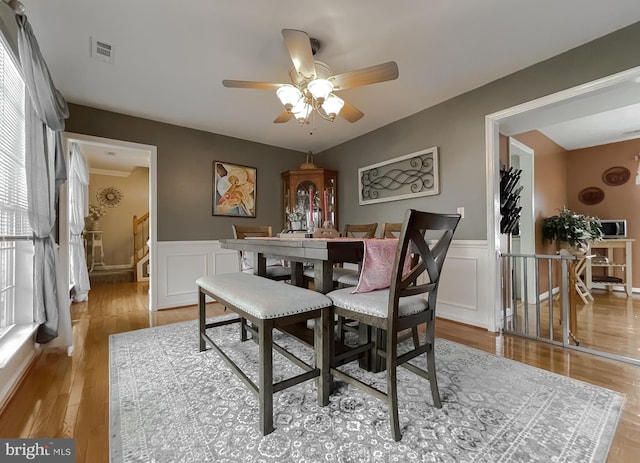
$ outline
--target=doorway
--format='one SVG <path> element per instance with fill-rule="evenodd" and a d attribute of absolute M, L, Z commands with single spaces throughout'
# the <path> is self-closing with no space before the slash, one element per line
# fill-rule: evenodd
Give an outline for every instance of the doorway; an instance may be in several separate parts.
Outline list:
<path fill-rule="evenodd" d="M 519 181 L 521 189 L 519 196 L 520 218 L 518 232 L 511 235 L 511 252 L 525 254 L 535 254 L 535 219 L 534 196 L 534 152 L 531 148 L 509 136 L 509 152 L 510 166 L 521 171 Z M 530 297 L 529 303 L 534 302 L 535 288 L 535 281 L 528 279 L 526 294 Z M 527 261 L 527 273 L 519 273 L 519 275 L 533 275 L 535 270 L 535 266 L 533 261 Z M 524 282 L 516 282 L 519 288 L 523 286 Z M 526 293 L 522 289 L 521 294 Z"/>
<path fill-rule="evenodd" d="M 503 249 L 504 242 L 501 238 L 499 224 L 500 220 L 499 201 L 499 135 L 510 136 L 554 124 L 634 104 L 640 102 L 640 67 L 638 67 L 591 82 L 532 101 L 486 116 L 485 128 L 487 148 L 487 213 L 495 220 L 489 220 L 487 226 L 488 245 L 490 254 L 495 255 L 508 250 Z M 497 331 L 498 327 L 500 300 L 500 279 L 495 259 L 489 259 L 490 265 L 495 267 L 490 270 L 491 285 L 490 298 L 496 311 L 492 316 Z M 640 364 L 640 360 L 596 349 L 570 345 L 566 347 L 620 360 Z"/>
<path fill-rule="evenodd" d="M 157 274 L 157 267 L 155 260 L 157 245 L 157 150 L 155 146 L 66 132 L 63 137 L 66 154 L 70 152 L 72 142 L 77 143 L 83 152 L 92 153 L 100 153 L 109 157 L 110 164 L 104 164 L 105 171 L 111 171 L 112 175 L 119 170 L 132 170 L 136 166 L 143 166 L 148 168 L 148 238 L 147 243 L 149 252 L 148 256 L 149 260 L 148 269 L 149 297 L 148 306 L 150 311 L 157 310 L 156 282 Z M 68 208 L 66 202 L 61 202 L 61 221 L 68 217 L 68 211 L 62 211 L 62 207 Z M 120 225 L 130 231 L 132 217 L 127 222 Z M 94 173 L 106 173 L 97 168 Z M 93 198 L 89 198 L 89 202 L 95 202 Z"/>

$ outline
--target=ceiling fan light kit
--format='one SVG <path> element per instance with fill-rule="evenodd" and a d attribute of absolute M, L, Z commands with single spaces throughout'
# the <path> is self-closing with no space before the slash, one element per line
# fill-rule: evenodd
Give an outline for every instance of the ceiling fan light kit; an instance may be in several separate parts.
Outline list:
<path fill-rule="evenodd" d="M 289 74 L 293 84 L 286 84 L 230 80 L 223 80 L 223 86 L 232 88 L 275 89 L 277 97 L 285 109 L 276 118 L 273 123 L 282 123 L 294 118 L 300 126 L 311 123 L 316 113 L 323 119 L 333 122 L 338 115 L 350 122 L 355 122 L 365 116 L 362 112 L 336 95 L 335 91 L 396 79 L 398 75 L 398 66 L 393 61 L 334 76 L 331 68 L 324 63 L 313 59 L 320 46 L 319 41 L 308 36 L 305 32 L 291 29 L 283 29 L 282 34 L 293 64 Z"/>

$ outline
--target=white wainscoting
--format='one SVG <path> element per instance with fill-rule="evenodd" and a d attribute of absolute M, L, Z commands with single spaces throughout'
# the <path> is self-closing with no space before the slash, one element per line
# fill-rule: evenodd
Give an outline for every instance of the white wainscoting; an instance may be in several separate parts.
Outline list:
<path fill-rule="evenodd" d="M 239 271 L 238 251 L 221 248 L 219 241 L 185 241 L 157 242 L 158 275 L 157 280 L 157 309 L 163 309 L 195 304 L 198 300 L 198 293 L 195 281 L 200 276 L 235 272 Z"/>
<path fill-rule="evenodd" d="M 491 329 L 492 323 L 491 305 L 489 301 L 489 286 L 487 241 L 471 240 L 454 240 L 451 245 L 444 264 L 442 277 L 438 292 L 437 316 L 467 324 Z"/>
<path fill-rule="evenodd" d="M 488 289 L 489 284 L 487 242 L 471 240 L 454 240 L 451 245 L 444 265 L 442 279 L 439 288 L 437 314 L 440 317 L 484 328 L 491 329 L 491 307 Z M 158 309 L 163 309 L 196 304 L 198 295 L 195 280 L 203 275 L 235 272 L 239 270 L 237 251 L 222 249 L 218 241 L 183 241 L 179 242 L 158 242 L 158 280 L 157 284 L 158 298 Z"/>

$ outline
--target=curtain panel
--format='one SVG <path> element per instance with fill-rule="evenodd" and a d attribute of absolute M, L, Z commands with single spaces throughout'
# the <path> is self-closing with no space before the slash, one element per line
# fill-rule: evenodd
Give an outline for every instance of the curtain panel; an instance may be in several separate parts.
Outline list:
<path fill-rule="evenodd" d="M 68 178 L 62 149 L 61 136 L 64 129 L 64 121 L 68 116 L 68 107 L 60 92 L 55 88 L 45 61 L 40 51 L 38 43 L 26 15 L 17 14 L 19 57 L 27 91 L 25 100 L 26 138 L 25 142 L 29 217 L 35 244 L 34 269 L 34 321 L 40 324 L 36 338 L 37 343 L 46 343 L 58 337 L 59 321 L 63 311 L 69 312 L 69 307 L 64 307 L 63 288 L 58 288 L 58 274 L 57 247 L 54 237 L 54 229 L 56 217 L 55 208 L 59 187 Z M 62 343 L 68 347 L 72 342 L 70 320 L 70 314 L 64 313 L 62 318 L 65 322 L 63 327 L 66 339 Z"/>
<path fill-rule="evenodd" d="M 69 186 L 70 218 L 69 222 L 70 236 L 70 274 L 72 288 L 72 300 L 76 302 L 87 301 L 90 285 L 83 239 L 84 219 L 88 214 L 88 187 L 90 178 L 86 160 L 77 143 L 72 143 L 69 171 Z"/>

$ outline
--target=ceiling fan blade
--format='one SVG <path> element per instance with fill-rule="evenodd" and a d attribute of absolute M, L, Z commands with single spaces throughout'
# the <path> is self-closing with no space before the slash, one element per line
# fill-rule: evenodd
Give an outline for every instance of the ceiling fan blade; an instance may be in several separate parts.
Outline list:
<path fill-rule="evenodd" d="M 222 83 L 224 87 L 233 88 L 246 88 L 266 90 L 275 90 L 284 85 L 285 84 L 277 83 L 261 82 L 251 81 L 229 80 L 223 80 Z"/>
<path fill-rule="evenodd" d="M 307 78 L 315 77 L 316 73 L 312 50 L 309 37 L 306 32 L 290 29 L 282 29 L 282 34 L 287 48 L 295 68 L 297 72 Z"/>
<path fill-rule="evenodd" d="M 342 90 L 396 79 L 399 75 L 397 63 L 393 61 L 333 76 L 327 79 L 334 84 L 334 90 Z"/>
<path fill-rule="evenodd" d="M 276 118 L 273 122 L 276 123 L 284 123 L 289 121 L 293 116 L 293 114 L 284 109 Z"/>
<path fill-rule="evenodd" d="M 345 101 L 344 105 L 339 113 L 339 117 L 340 116 L 349 122 L 353 123 L 361 119 L 365 114 L 352 105 Z"/>

